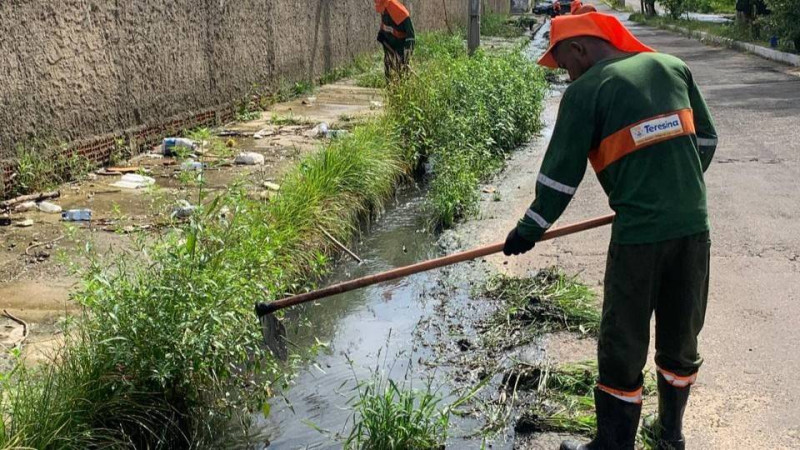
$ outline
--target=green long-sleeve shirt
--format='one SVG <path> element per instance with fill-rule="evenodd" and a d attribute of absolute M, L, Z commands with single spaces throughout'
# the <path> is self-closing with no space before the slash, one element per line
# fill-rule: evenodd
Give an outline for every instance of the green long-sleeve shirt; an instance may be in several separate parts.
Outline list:
<path fill-rule="evenodd" d="M 536 198 L 518 225 L 520 236 L 535 242 L 561 215 L 574 195 L 590 161 L 616 215 L 612 232 L 612 241 L 622 244 L 653 243 L 709 230 L 703 173 L 708 168 L 716 148 L 717 134 L 709 111 L 688 67 L 677 58 L 661 53 L 639 53 L 599 62 L 569 86 L 562 99 L 554 132 L 543 160 L 536 186 Z"/>
<path fill-rule="evenodd" d="M 403 6 L 395 2 L 391 2 L 381 16 L 381 27 L 377 39 L 381 43 L 387 45 L 397 53 L 402 55 L 404 51 L 413 49 L 415 42 L 415 34 L 413 24 L 407 10 Z"/>

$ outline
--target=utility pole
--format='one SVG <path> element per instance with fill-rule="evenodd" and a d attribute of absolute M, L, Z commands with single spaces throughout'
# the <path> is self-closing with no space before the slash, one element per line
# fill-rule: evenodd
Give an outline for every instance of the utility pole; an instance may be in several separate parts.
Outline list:
<path fill-rule="evenodd" d="M 469 0 L 469 14 L 468 37 L 468 49 L 469 55 L 473 55 L 475 51 L 480 45 L 480 16 L 481 0 Z"/>

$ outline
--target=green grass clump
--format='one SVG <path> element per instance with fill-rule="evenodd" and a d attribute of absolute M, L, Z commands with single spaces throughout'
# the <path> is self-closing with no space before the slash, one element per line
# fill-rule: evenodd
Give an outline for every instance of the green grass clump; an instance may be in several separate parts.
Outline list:
<path fill-rule="evenodd" d="M 508 38 L 514 38 L 522 36 L 525 33 L 519 21 L 514 21 L 509 15 L 497 13 L 488 13 L 481 16 L 481 35 Z"/>
<path fill-rule="evenodd" d="M 505 275 L 496 275 L 489 279 L 484 286 L 484 293 L 487 297 L 504 302 L 492 319 L 494 327 L 500 330 L 496 334 L 503 336 L 509 336 L 508 330 L 518 330 L 527 338 L 543 333 L 561 330 L 576 331 L 586 335 L 596 335 L 599 329 L 601 313 L 596 302 L 594 294 L 589 288 L 555 268 L 549 268 L 540 271 L 532 277 L 513 277 Z"/>
<path fill-rule="evenodd" d="M 501 168 L 508 153 L 529 139 L 540 127 L 539 116 L 546 83 L 543 72 L 517 50 L 491 54 L 481 52 L 467 58 L 462 40 L 446 35 L 432 34 L 420 40 L 418 56 L 412 66 L 412 74 L 402 82 L 392 86 L 387 95 L 387 114 L 399 125 L 400 133 L 418 164 L 428 161 L 433 169 L 428 204 L 434 224 L 447 227 L 457 220 L 475 212 L 478 200 L 477 185 Z M 433 59 L 430 54 L 439 55 Z"/>
<path fill-rule="evenodd" d="M 75 179 L 79 179 L 88 173 L 95 166 L 90 160 L 74 151 L 68 151 L 62 146 L 45 143 L 35 143 L 31 146 L 19 145 L 16 150 L 14 171 L 15 176 L 9 196 L 22 195 L 54 188 L 63 183 Z"/>
<path fill-rule="evenodd" d="M 353 427 L 345 442 L 345 448 L 385 450 L 396 449 L 426 449 L 443 448 L 447 437 L 450 417 L 449 407 L 441 407 L 442 398 L 428 384 L 425 389 L 419 390 L 399 385 L 393 380 L 375 376 L 372 380 L 359 384 L 357 397 L 354 404 L 355 414 L 353 418 Z"/>

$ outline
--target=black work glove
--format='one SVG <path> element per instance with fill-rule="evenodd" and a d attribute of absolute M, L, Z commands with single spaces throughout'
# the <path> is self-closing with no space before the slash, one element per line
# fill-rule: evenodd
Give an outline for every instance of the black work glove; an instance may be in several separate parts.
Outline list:
<path fill-rule="evenodd" d="M 519 234 L 516 227 L 508 234 L 503 250 L 503 253 L 507 256 L 523 254 L 535 247 L 535 243 L 524 238 Z"/>

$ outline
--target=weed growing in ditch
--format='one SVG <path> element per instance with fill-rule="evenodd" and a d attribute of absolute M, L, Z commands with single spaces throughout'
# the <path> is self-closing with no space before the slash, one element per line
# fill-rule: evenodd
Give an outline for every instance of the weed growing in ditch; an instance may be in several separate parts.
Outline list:
<path fill-rule="evenodd" d="M 472 57 L 467 57 L 461 40 L 447 35 L 433 33 L 420 39 L 418 56 L 413 61 L 412 74 L 389 89 L 387 96 L 387 113 L 399 126 L 401 135 L 418 163 L 429 162 L 432 172 L 431 188 L 428 202 L 433 224 L 448 227 L 460 218 L 475 212 L 479 196 L 477 191 L 478 183 L 500 170 L 507 154 L 527 140 L 539 127 L 539 117 L 545 84 L 543 72 L 517 50 L 488 54 L 480 51 Z"/>
<path fill-rule="evenodd" d="M 358 393 L 354 405 L 355 412 L 353 428 L 345 441 L 345 448 L 364 449 L 430 449 L 443 447 L 447 436 L 450 417 L 449 408 L 441 406 L 442 398 L 431 388 L 431 383 L 427 383 L 423 389 L 419 390 L 409 386 L 399 385 L 393 380 L 375 375 L 371 380 L 359 383 L 357 389 Z"/>
<path fill-rule="evenodd" d="M 595 335 L 599 328 L 601 314 L 592 291 L 573 277 L 569 277 L 557 268 L 552 267 L 539 271 L 535 276 L 522 278 L 499 274 L 492 277 L 484 284 L 483 292 L 488 298 L 505 302 L 492 317 L 484 338 L 498 346 L 517 345 L 543 333 L 561 330 L 576 331 L 582 334 Z"/>

